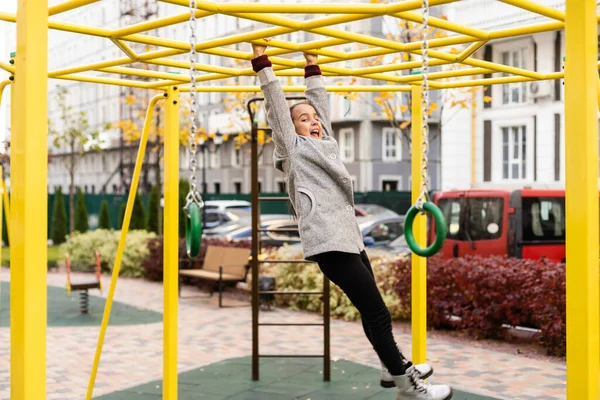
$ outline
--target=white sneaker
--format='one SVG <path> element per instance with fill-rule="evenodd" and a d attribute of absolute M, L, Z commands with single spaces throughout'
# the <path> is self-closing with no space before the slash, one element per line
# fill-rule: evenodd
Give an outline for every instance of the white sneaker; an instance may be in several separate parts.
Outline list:
<path fill-rule="evenodd" d="M 406 371 L 404 375 L 392 376 L 397 388 L 396 400 L 447 400 L 451 399 L 453 395 L 452 390 L 448 385 L 432 385 L 419 378 L 419 373 L 415 367 L 411 366 Z"/>
<path fill-rule="evenodd" d="M 388 388 L 396 387 L 392 376 L 389 371 L 381 361 L 380 385 L 383 387 Z M 425 379 L 429 377 L 433 374 L 433 368 L 428 364 L 425 363 L 413 365 L 417 371 L 419 375 L 418 375 L 420 379 Z"/>

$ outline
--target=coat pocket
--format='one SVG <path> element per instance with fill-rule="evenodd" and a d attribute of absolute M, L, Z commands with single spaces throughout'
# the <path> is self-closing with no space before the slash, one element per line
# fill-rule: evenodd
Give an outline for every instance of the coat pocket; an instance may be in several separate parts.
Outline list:
<path fill-rule="evenodd" d="M 310 190 L 302 188 L 298 188 L 298 199 L 300 215 L 298 216 L 303 220 L 307 220 L 311 218 L 316 210 L 316 201 L 314 196 Z"/>

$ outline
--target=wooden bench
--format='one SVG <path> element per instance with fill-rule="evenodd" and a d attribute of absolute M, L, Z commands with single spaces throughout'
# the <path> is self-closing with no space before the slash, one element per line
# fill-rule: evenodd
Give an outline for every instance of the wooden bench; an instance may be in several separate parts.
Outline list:
<path fill-rule="evenodd" d="M 179 297 L 181 297 L 181 289 L 183 277 L 188 277 L 215 281 L 215 285 L 211 286 L 210 297 L 213 295 L 216 285 L 219 295 L 219 307 L 222 307 L 222 293 L 225 282 L 242 282 L 246 280 L 247 274 L 250 267 L 249 258 L 251 253 L 251 249 L 209 245 L 206 251 L 204 258 L 202 269 L 184 269 L 179 271 Z"/>
<path fill-rule="evenodd" d="M 89 314 L 89 300 L 88 289 L 99 289 L 102 294 L 101 267 L 99 253 L 95 252 L 95 264 L 71 264 L 69 254 L 66 254 L 67 287 L 67 293 L 69 297 L 72 291 L 80 291 L 80 310 L 82 314 Z M 93 266 L 95 270 L 95 279 L 89 279 L 89 280 L 73 282 L 71 279 L 71 268 L 83 268 L 88 269 Z"/>

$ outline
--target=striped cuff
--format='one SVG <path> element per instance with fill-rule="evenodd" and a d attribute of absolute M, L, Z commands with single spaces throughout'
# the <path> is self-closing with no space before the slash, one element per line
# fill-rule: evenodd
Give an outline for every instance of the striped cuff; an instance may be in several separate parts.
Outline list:
<path fill-rule="evenodd" d="M 261 70 L 266 67 L 271 67 L 272 65 L 266 54 L 264 54 L 251 60 L 252 65 L 253 69 L 255 72 L 259 72 Z"/>
<path fill-rule="evenodd" d="M 321 75 L 321 71 L 319 66 L 317 65 L 308 65 L 304 67 L 305 73 L 304 77 L 307 78 L 316 75 Z"/>

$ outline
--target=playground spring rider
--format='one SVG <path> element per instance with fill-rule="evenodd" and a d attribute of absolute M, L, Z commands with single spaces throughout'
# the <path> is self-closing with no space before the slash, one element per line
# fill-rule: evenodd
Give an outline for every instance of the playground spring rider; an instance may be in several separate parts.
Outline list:
<path fill-rule="evenodd" d="M 196 0 L 190 0 L 190 77 L 191 81 L 190 94 L 191 99 L 190 106 L 190 120 L 191 124 L 190 131 L 191 136 L 189 143 L 190 160 L 189 165 L 190 170 L 189 187 L 189 191 L 186 197 L 186 203 L 184 207 L 184 211 L 186 215 L 186 250 L 189 257 L 198 257 L 200 250 L 202 231 L 201 210 L 204 206 L 204 202 L 197 188 L 196 179 L 197 161 L 196 157 L 197 147 L 196 139 L 197 127 L 197 100 L 196 77 L 196 70 L 195 65 L 197 61 L 197 54 L 195 48 L 197 43 L 196 30 Z"/>
<path fill-rule="evenodd" d="M 422 140 L 421 144 L 422 152 L 422 164 L 421 168 L 422 180 L 420 194 L 415 205 L 411 206 L 406 214 L 405 221 L 405 235 L 406 241 L 411 250 L 416 254 L 425 257 L 430 257 L 436 254 L 442 247 L 446 237 L 447 231 L 446 223 L 443 213 L 434 203 L 430 201 L 428 193 L 428 156 L 429 142 L 428 138 L 429 134 L 428 125 L 429 97 L 428 72 L 429 65 L 428 62 L 428 49 L 429 45 L 427 40 L 428 30 L 429 4 L 429 0 L 423 0 L 422 8 L 423 12 L 422 43 L 422 100 L 421 104 L 422 114 Z M 436 234 L 434 243 L 428 247 L 424 248 L 420 247 L 414 238 L 413 227 L 414 219 L 419 212 L 422 213 L 427 212 L 431 213 L 435 222 Z"/>

